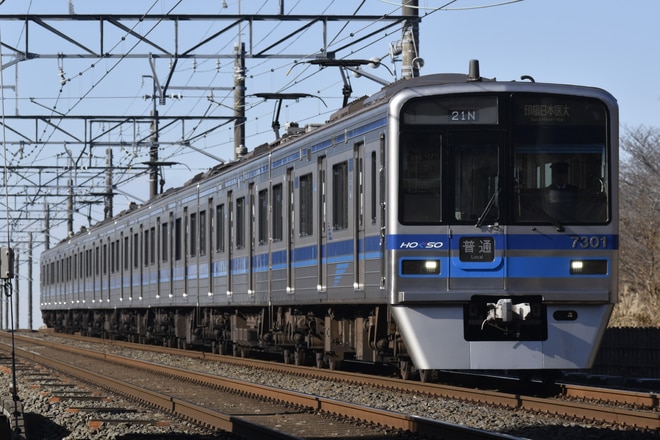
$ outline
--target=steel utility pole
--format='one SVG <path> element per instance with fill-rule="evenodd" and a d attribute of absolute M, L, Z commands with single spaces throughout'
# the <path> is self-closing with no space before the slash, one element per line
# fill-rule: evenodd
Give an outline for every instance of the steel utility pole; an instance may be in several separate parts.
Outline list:
<path fill-rule="evenodd" d="M 244 154 L 246 149 L 245 144 L 245 55 L 245 44 L 239 41 L 234 47 L 235 58 L 234 63 L 234 153 L 234 158 L 238 159 Z"/>
<path fill-rule="evenodd" d="M 113 153 L 111 148 L 106 148 L 106 177 L 105 181 L 106 185 L 106 189 L 104 213 L 104 218 L 107 219 L 113 217 Z"/>
<path fill-rule="evenodd" d="M 28 258 L 27 273 L 28 305 L 28 330 L 33 331 L 33 316 L 32 312 L 33 308 L 33 247 L 33 233 L 29 231 L 28 240 Z"/>
<path fill-rule="evenodd" d="M 160 98 L 162 92 L 157 85 L 157 81 L 154 64 L 152 59 L 149 59 L 152 67 L 153 73 L 151 77 L 153 85 L 152 96 L 153 107 L 151 113 L 150 137 L 149 158 L 149 189 L 150 199 L 154 199 L 158 193 L 158 156 L 159 126 L 157 104 L 157 98 Z"/>

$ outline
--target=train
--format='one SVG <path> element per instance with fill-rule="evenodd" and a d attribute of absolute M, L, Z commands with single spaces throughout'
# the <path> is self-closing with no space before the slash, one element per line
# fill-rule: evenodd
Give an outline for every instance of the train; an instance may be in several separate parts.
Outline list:
<path fill-rule="evenodd" d="M 301 127 L 290 122 L 284 135 L 191 178 L 187 183 L 75 233 L 40 254 L 40 307 L 45 325 L 58 331 L 245 356 L 258 353 L 280 357 L 284 362 L 338 368 L 345 362 L 392 365 L 405 377 L 440 370 L 558 370 L 591 368 L 618 294 L 618 104 L 612 94 L 594 87 L 536 82 L 531 76 L 508 82 L 481 77 L 478 62 L 471 62 L 467 74 L 433 74 L 394 82 L 375 93 L 346 104 L 322 124 Z"/>

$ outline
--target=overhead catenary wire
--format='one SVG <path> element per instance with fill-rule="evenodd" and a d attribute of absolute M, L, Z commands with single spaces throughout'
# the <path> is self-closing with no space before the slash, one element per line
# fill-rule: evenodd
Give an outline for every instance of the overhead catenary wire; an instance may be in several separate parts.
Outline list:
<path fill-rule="evenodd" d="M 102 59 L 81 69 L 72 70 L 67 73 L 75 73 L 66 77 L 66 84 L 58 84 L 58 93 L 54 100 L 50 102 L 60 113 L 69 114 L 83 103 L 89 102 L 93 90 L 99 89 L 117 67 L 125 63 L 128 58 L 124 57 L 114 62 Z M 335 28 L 329 37 L 328 50 L 334 50 L 340 47 L 346 47 L 348 52 L 341 54 L 342 58 L 350 57 L 357 53 L 378 45 L 384 39 L 399 31 L 398 29 L 387 32 L 380 33 L 372 40 L 362 42 L 350 48 L 350 43 L 358 39 L 363 35 L 378 26 L 377 21 L 370 22 L 363 26 L 348 21 L 340 23 L 339 28 Z M 43 143 L 16 149 L 6 157 L 13 163 L 28 161 L 35 163 L 46 161 L 48 156 L 53 157 L 46 147 L 45 143 L 50 140 L 57 129 L 46 127 L 49 132 L 44 132 L 42 137 Z M 318 79 L 324 69 L 300 69 L 295 76 L 282 84 L 274 84 L 273 90 L 284 92 L 315 82 L 314 87 L 318 87 Z M 210 77 L 202 75 L 199 68 L 201 62 L 196 69 L 189 65 L 185 66 L 192 74 L 186 76 L 185 86 L 189 84 L 196 78 L 201 79 L 210 87 L 231 73 L 225 70 L 231 68 L 231 62 L 222 65 L 220 70 L 215 69 L 206 69 L 210 74 L 215 70 L 215 74 Z M 256 63 L 248 68 L 252 69 L 246 79 L 260 77 L 266 75 L 279 75 L 277 79 L 284 78 L 281 74 L 291 63 L 274 67 L 255 58 Z M 249 134 L 247 139 L 256 139 L 267 133 L 271 132 L 269 125 L 265 123 L 259 128 L 259 119 L 269 119 L 270 111 L 265 111 L 255 117 L 252 112 L 243 124 L 252 124 L 253 128 L 246 130 Z M 94 71 L 98 72 L 102 62 L 107 62 L 107 66 L 100 78 L 93 79 L 89 87 L 83 89 L 75 101 L 68 102 L 67 91 L 71 92 L 75 80 L 81 86 L 80 78 L 85 77 L 91 78 L 95 75 L 89 73 Z M 201 142 L 209 142 L 205 148 L 224 148 L 231 145 L 230 136 L 214 137 L 203 135 L 197 138 Z M 127 166 L 138 163 L 146 156 L 146 151 L 135 149 L 134 155 L 128 154 L 116 155 L 119 166 Z M 171 147 L 162 147 L 163 157 L 168 159 L 196 154 L 182 145 Z M 180 8 L 185 2 L 180 1 L 165 10 L 165 2 L 159 1 L 152 1 L 146 7 L 143 16 L 147 16 L 157 7 L 163 9 L 165 14 L 169 14 L 176 8 Z M 127 54 L 132 52 L 139 42 L 135 42 L 123 47 L 129 40 L 117 39 L 110 42 L 109 49 L 114 52 L 118 50 L 126 50 Z M 181 138 L 197 136 L 204 133 L 205 128 L 199 124 L 186 125 Z M 198 96 L 188 95 L 184 98 L 187 105 L 194 109 L 204 104 L 206 95 L 201 94 Z M 323 109 L 316 109 L 312 110 L 297 122 L 317 120 L 330 112 Z M 294 14 L 309 6 L 308 2 L 298 1 L 291 5 L 287 4 L 286 14 Z M 265 103 L 261 100 L 249 99 L 246 103 L 246 109 L 252 111 L 257 110 Z M 261 11 L 274 3 L 263 1 L 249 5 L 253 11 Z M 211 108 L 206 103 L 206 108 L 202 109 L 204 115 L 218 115 L 222 110 L 219 106 Z M 285 51 L 297 42 L 294 38 L 278 49 L 278 53 Z M 364 0 L 351 6 L 354 13 L 362 10 L 366 3 Z M 146 29 L 143 35 L 148 35 L 162 25 L 161 21 Z M 121 170 L 117 182 L 123 181 L 131 172 L 127 170 Z M 386 14 L 395 14 L 403 6 L 399 3 L 389 2 L 396 7 Z M 319 10 L 327 11 L 329 7 L 337 6 L 332 2 L 325 2 Z M 37 196 L 28 199 L 26 204 L 35 205 L 39 199 Z M 139 21 L 130 27 L 133 31 L 138 26 L 145 26 L 146 21 Z M 65 71 L 70 64 L 68 60 L 66 66 L 62 61 L 57 65 Z M 268 41 L 267 34 L 260 40 L 255 40 L 259 44 Z M 326 89 L 341 83 L 333 81 Z M 169 108 L 175 109 L 175 103 L 171 100 Z M 299 38 L 306 38 L 309 34 L 301 33 Z M 94 174 L 90 173 L 87 181 L 94 179 Z M 110 136 L 119 137 L 118 133 L 108 134 L 108 139 Z M 66 177 L 67 172 L 60 173 L 60 178 Z M 24 177 L 16 176 L 20 180 L 28 182 Z M 278 24 L 271 29 L 274 31 L 282 24 Z M 176 127 L 164 128 L 173 132 Z M 428 14 L 435 13 L 438 8 L 434 8 Z M 245 22 L 240 32 L 245 32 Z M 96 178 L 101 177 L 101 173 L 95 173 Z M 438 7 L 443 7 L 454 2 L 450 2 Z M 99 97 L 94 96 L 94 100 L 98 101 Z M 324 78 L 323 85 L 328 82 Z M 136 174 L 142 176 L 143 171 Z M 223 103 L 224 98 L 218 100 Z M 309 57 L 315 54 L 310 52 Z M 100 104 L 104 107 L 109 104 Z M 30 175 L 26 171 L 25 176 Z M 56 115 L 56 111 L 51 114 Z"/>

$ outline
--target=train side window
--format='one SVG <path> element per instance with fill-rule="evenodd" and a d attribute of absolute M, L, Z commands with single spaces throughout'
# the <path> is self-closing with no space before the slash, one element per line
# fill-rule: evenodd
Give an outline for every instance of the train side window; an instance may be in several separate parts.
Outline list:
<path fill-rule="evenodd" d="M 133 268 L 139 268 L 139 259 L 140 255 L 139 250 L 139 243 L 140 245 L 139 238 L 139 234 L 134 232 L 133 237 Z"/>
<path fill-rule="evenodd" d="M 299 180 L 300 228 L 300 236 L 309 236 L 313 234 L 313 184 L 312 173 L 300 176 Z"/>
<path fill-rule="evenodd" d="M 210 255 L 212 255 L 214 250 L 214 244 L 213 240 L 215 236 L 216 221 L 214 217 L 215 213 L 214 210 L 214 206 L 213 199 L 209 197 L 208 204 L 208 211 L 209 215 L 208 224 L 208 250 Z"/>
<path fill-rule="evenodd" d="M 267 244 L 268 240 L 268 190 L 261 190 L 258 194 L 258 226 L 258 241 L 259 245 L 263 245 Z"/>
<path fill-rule="evenodd" d="M 144 244 L 143 253 L 143 263 L 145 267 L 148 266 L 149 262 L 149 250 L 151 249 L 150 244 L 150 239 L 149 230 L 148 228 L 143 231 L 143 246 Z"/>
<path fill-rule="evenodd" d="M 348 228 L 349 207 L 348 204 L 348 162 L 344 162 L 333 165 L 333 180 L 332 207 L 333 211 L 332 215 L 333 227 L 334 230 L 340 230 Z"/>
<path fill-rule="evenodd" d="M 95 255 L 94 264 L 95 262 L 94 269 L 94 275 L 98 276 L 100 273 L 100 262 L 101 264 L 100 257 L 100 248 L 99 246 L 95 246 Z"/>
<path fill-rule="evenodd" d="M 273 241 L 281 241 L 283 238 L 283 184 L 277 184 L 272 187 L 272 237 Z"/>
<path fill-rule="evenodd" d="M 241 197 L 236 200 L 236 226 L 235 243 L 237 249 L 241 249 L 245 247 L 245 197 Z"/>
<path fill-rule="evenodd" d="M 197 213 L 190 213 L 190 245 L 189 254 L 192 258 L 196 255 L 197 245 Z"/>
<path fill-rule="evenodd" d="M 224 204 L 220 204 L 216 206 L 216 213 L 215 217 L 217 224 L 215 229 L 216 233 L 216 252 L 220 253 L 225 251 L 225 216 L 224 214 L 225 208 Z"/>
<path fill-rule="evenodd" d="M 155 227 L 151 227 L 149 231 L 150 235 L 150 260 L 149 260 L 152 265 L 155 263 L 156 249 L 156 238 Z"/>
<path fill-rule="evenodd" d="M 199 256 L 205 256 L 206 254 L 206 211 L 202 210 L 199 214 Z"/>
<path fill-rule="evenodd" d="M 182 227 L 182 223 L 181 218 L 176 218 L 175 223 L 174 251 L 174 257 L 176 261 L 181 260 L 182 248 L 181 250 Z"/>
<path fill-rule="evenodd" d="M 115 255 L 116 251 L 115 246 L 115 242 L 111 240 L 110 245 L 110 262 L 109 260 L 110 266 L 110 272 L 111 274 L 115 272 Z"/>
<path fill-rule="evenodd" d="M 126 272 L 129 268 L 129 258 L 130 254 L 129 249 L 129 238 L 127 235 L 125 238 L 124 236 L 123 251 L 123 256 L 124 262 L 123 267 Z"/>
<path fill-rule="evenodd" d="M 108 271 L 108 248 L 107 243 L 103 243 L 102 260 L 102 271 L 103 275 L 107 275 Z M 68 268 L 68 263 L 67 266 Z"/>
<path fill-rule="evenodd" d="M 165 222 L 161 224 L 161 262 L 167 262 L 169 258 L 169 248 L 168 244 L 169 242 L 169 238 L 168 229 L 169 223 Z"/>

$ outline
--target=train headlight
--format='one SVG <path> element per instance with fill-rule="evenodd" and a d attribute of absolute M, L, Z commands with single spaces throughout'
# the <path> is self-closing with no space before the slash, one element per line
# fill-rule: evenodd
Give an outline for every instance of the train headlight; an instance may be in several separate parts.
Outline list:
<path fill-rule="evenodd" d="M 570 265 L 570 275 L 606 275 L 608 272 L 608 260 L 571 260 Z"/>
<path fill-rule="evenodd" d="M 411 259 L 406 259 L 401 261 L 401 271 L 402 275 L 436 275 L 440 274 L 440 270 L 441 266 L 439 260 Z"/>

